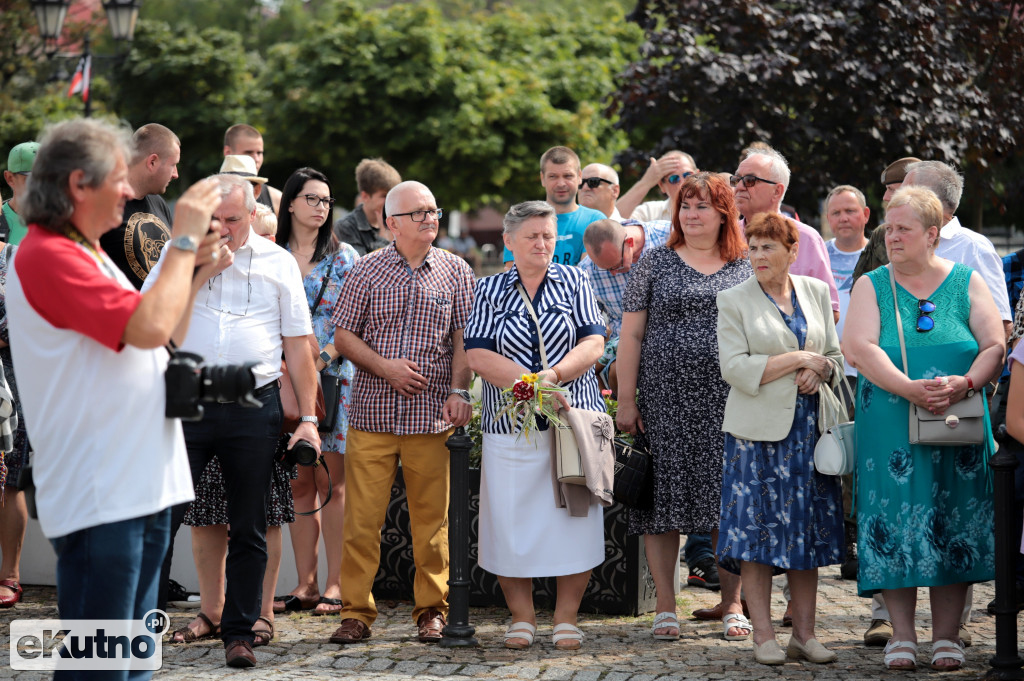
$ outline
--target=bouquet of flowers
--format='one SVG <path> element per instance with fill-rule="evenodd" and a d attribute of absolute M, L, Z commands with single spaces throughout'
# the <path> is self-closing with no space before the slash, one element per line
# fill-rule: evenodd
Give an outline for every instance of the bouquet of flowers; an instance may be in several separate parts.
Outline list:
<path fill-rule="evenodd" d="M 537 430 L 537 418 L 540 416 L 557 425 L 563 424 L 556 415 L 559 405 L 555 395 L 568 396 L 568 391 L 565 387 L 541 384 L 538 373 L 523 374 L 511 387 L 502 390 L 502 400 L 505 406 L 497 415 L 499 419 L 508 414 L 515 420 L 522 418 L 522 428 L 519 436 L 525 435 L 528 439 L 531 431 Z"/>

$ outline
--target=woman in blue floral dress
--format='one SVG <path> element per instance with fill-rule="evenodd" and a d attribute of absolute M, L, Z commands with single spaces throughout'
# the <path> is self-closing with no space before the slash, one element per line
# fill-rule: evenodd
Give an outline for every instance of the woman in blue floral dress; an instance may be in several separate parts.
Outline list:
<path fill-rule="evenodd" d="M 914 620 L 918 587 L 930 587 L 933 630 L 933 669 L 956 669 L 965 662 L 958 626 L 969 583 L 994 579 L 993 505 L 986 463 L 991 443 L 974 446 L 934 446 L 909 444 L 909 402 L 939 415 L 998 375 L 1004 354 L 1004 334 L 992 296 L 980 276 L 967 267 L 934 255 L 944 217 L 942 203 L 929 189 L 908 186 L 895 194 L 886 212 L 886 235 L 904 335 L 909 373 L 904 375 L 889 267 L 874 270 L 855 285 L 843 338 L 850 361 L 860 372 L 855 429 L 857 438 L 856 505 L 858 524 L 859 571 L 858 590 L 863 597 L 881 591 L 893 624 L 893 636 L 885 650 L 884 664 L 892 669 L 916 667 L 917 638 Z"/>
<path fill-rule="evenodd" d="M 331 229 L 331 208 L 334 202 L 329 181 L 322 173 L 310 168 L 300 168 L 293 173 L 283 188 L 278 219 L 277 242 L 293 254 L 298 263 L 311 312 L 316 345 L 311 350 L 316 357 L 316 369 L 340 378 L 341 390 L 336 424 L 332 432 L 321 432 L 321 448 L 331 476 L 330 501 L 316 514 L 298 517 L 290 528 L 299 584 L 279 602 L 281 608 L 315 606 L 315 615 L 340 611 L 340 568 L 342 547 L 345 488 L 344 467 L 345 438 L 348 427 L 348 410 L 354 369 L 352 363 L 339 355 L 333 344 L 335 326 L 331 322 L 332 312 L 339 298 L 345 277 L 358 257 L 352 246 L 338 242 Z M 320 506 L 327 497 L 329 484 L 321 467 L 298 466 L 298 477 L 292 484 L 296 510 L 309 512 Z M 322 533 L 327 554 L 328 575 L 324 592 L 320 594 L 317 570 L 319 541 Z"/>
<path fill-rule="evenodd" d="M 836 654 L 826 649 L 814 636 L 818 568 L 841 562 L 844 542 L 840 478 L 818 474 L 813 465 L 813 450 L 818 438 L 819 390 L 828 390 L 843 379 L 843 365 L 827 285 L 818 279 L 788 274 L 797 253 L 799 233 L 794 223 L 775 213 L 760 213 L 747 224 L 746 231 L 754 277 L 718 295 L 718 342 L 723 376 L 731 386 L 722 428 L 726 433 L 723 471 L 718 556 L 723 569 L 733 571 L 739 565 L 753 629 L 755 659 L 762 664 L 782 664 L 787 656 L 822 663 L 836 660 Z M 771 574 L 786 571 L 792 596 L 793 632 L 785 653 L 775 639 L 770 610 Z"/>

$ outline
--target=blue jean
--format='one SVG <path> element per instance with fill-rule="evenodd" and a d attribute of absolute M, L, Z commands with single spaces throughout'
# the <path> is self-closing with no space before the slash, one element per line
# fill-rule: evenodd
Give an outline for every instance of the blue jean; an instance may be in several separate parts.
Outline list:
<path fill-rule="evenodd" d="M 683 547 L 683 555 L 687 566 L 691 568 L 700 562 L 709 559 L 714 560 L 714 552 L 711 543 L 711 536 L 708 534 L 689 534 Z"/>
<path fill-rule="evenodd" d="M 140 619 L 156 606 L 158 578 L 169 540 L 170 511 L 165 509 L 152 515 L 90 527 L 50 540 L 57 554 L 57 593 L 60 616 L 65 619 Z M 152 676 L 152 671 L 56 671 L 54 679 L 145 680 Z"/>

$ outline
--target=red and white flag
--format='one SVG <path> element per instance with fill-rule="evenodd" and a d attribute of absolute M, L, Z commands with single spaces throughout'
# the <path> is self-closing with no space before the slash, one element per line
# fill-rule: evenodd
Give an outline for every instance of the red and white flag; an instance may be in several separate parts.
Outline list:
<path fill-rule="evenodd" d="M 77 66 L 76 71 L 72 78 L 67 96 L 71 97 L 75 94 L 81 93 L 83 102 L 88 100 L 91 74 L 91 54 L 90 56 L 81 58 Z"/>

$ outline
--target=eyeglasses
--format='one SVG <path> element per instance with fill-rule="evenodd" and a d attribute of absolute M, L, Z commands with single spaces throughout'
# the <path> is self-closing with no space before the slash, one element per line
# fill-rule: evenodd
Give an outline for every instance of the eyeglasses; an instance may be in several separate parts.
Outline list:
<path fill-rule="evenodd" d="M 428 210 L 420 210 L 403 213 L 397 213 L 389 215 L 392 217 L 409 216 L 413 222 L 421 223 L 425 221 L 428 215 L 440 220 L 443 215 L 443 209 L 439 208 Z"/>
<path fill-rule="evenodd" d="M 677 174 L 672 174 L 663 179 L 663 181 L 673 185 L 677 184 L 683 180 L 694 174 L 695 173 L 689 172 L 685 172 L 681 175 Z"/>
<path fill-rule="evenodd" d="M 918 304 L 919 313 L 917 319 L 916 330 L 919 332 L 927 332 L 933 330 L 935 325 L 934 319 L 930 315 L 934 313 L 936 309 L 936 305 L 932 301 L 925 299 L 919 299 Z"/>
<path fill-rule="evenodd" d="M 583 178 L 577 189 L 582 189 L 585 185 L 592 189 L 597 189 L 602 182 L 611 185 L 615 184 L 613 182 L 603 178 L 597 177 L 591 177 L 589 178 Z"/>
<path fill-rule="evenodd" d="M 756 176 L 752 174 L 748 174 L 743 176 L 731 175 L 730 178 L 730 185 L 735 188 L 741 181 L 746 188 L 752 187 L 758 182 L 762 182 L 774 185 L 779 183 Z"/>
<path fill-rule="evenodd" d="M 322 198 L 314 194 L 306 194 L 302 195 L 305 199 L 308 206 L 315 207 L 322 203 L 326 208 L 330 209 L 335 203 L 335 198 L 327 197 Z"/>

